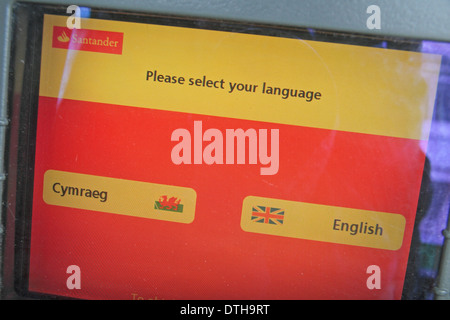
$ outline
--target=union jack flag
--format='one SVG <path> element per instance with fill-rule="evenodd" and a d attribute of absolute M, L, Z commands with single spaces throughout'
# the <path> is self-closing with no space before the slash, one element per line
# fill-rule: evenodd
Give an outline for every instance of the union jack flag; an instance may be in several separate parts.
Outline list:
<path fill-rule="evenodd" d="M 284 209 L 274 208 L 262 206 L 253 206 L 252 209 L 252 213 L 251 220 L 255 222 L 262 223 L 273 224 L 278 225 L 282 225 L 284 220 Z"/>

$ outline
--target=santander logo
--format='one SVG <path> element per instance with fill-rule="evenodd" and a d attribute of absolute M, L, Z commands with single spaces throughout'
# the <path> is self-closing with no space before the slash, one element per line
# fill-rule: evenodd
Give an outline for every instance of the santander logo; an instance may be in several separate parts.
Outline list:
<path fill-rule="evenodd" d="M 94 52 L 114 54 L 122 54 L 124 34 L 120 32 L 86 29 L 70 29 L 65 27 L 53 26 L 53 36 L 52 47 L 57 48 L 73 50 L 89 51 Z"/>
<path fill-rule="evenodd" d="M 61 35 L 57 37 L 57 40 L 64 43 L 64 42 L 68 42 L 70 39 L 66 34 L 64 30 Z"/>

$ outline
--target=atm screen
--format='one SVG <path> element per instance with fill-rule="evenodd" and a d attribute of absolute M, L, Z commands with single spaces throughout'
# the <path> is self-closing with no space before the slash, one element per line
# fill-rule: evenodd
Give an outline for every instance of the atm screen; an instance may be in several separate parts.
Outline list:
<path fill-rule="evenodd" d="M 70 27 L 65 7 L 23 4 L 16 6 L 16 53 L 25 56 L 24 74 L 14 107 L 19 115 L 17 198 L 16 290 L 27 296 L 91 299 L 286 299 L 400 299 L 403 291 L 427 160 L 427 150 L 441 67 L 441 55 L 423 51 L 421 41 L 238 22 L 83 8 L 79 27 Z"/>

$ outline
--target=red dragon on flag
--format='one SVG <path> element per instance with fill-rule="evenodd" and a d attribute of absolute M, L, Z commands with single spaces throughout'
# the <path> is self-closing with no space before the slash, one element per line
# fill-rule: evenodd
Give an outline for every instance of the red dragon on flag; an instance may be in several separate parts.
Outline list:
<path fill-rule="evenodd" d="M 182 212 L 183 210 L 183 205 L 179 203 L 182 201 L 176 197 L 170 197 L 170 198 L 166 195 L 164 195 L 160 197 L 158 201 L 155 201 L 155 205 L 154 208 L 158 210 L 162 210 L 176 212 Z"/>

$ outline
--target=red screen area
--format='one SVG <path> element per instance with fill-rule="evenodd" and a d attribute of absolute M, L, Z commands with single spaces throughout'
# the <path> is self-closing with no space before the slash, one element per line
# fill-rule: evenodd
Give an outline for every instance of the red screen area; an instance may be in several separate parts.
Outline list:
<path fill-rule="evenodd" d="M 29 289 L 37 292 L 89 299 L 132 299 L 137 296 L 154 299 L 400 299 L 425 156 L 416 140 L 209 116 L 46 97 L 40 96 L 39 103 L 30 258 Z M 246 232 L 240 226 L 243 201 L 248 195 L 333 206 L 402 214 L 406 220 L 403 244 L 399 250 L 387 250 Z M 53 170 L 192 188 L 197 195 L 194 221 L 187 224 L 51 205 L 43 201 L 43 181 L 46 170 Z M 279 172 L 275 175 L 260 175 L 260 165 L 174 164 L 171 160 L 171 152 L 176 143 L 170 140 L 172 132 L 180 127 L 193 131 L 194 121 L 202 121 L 203 129 L 215 128 L 223 132 L 230 128 L 279 129 Z M 367 267 L 378 265 L 381 271 L 381 289 L 369 289 Z M 81 289 L 69 289 L 67 267 L 75 264 L 80 269 Z"/>

